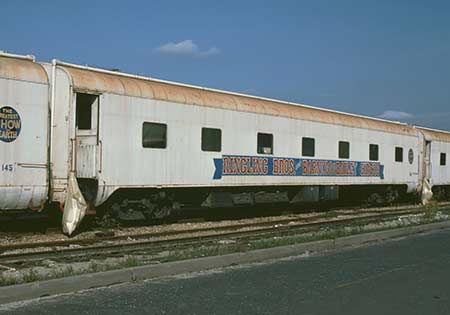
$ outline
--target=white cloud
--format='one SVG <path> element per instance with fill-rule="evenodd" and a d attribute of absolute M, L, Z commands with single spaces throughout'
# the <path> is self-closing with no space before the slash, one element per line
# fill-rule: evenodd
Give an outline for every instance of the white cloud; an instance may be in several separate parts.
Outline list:
<path fill-rule="evenodd" d="M 176 43 L 170 42 L 160 46 L 155 49 L 157 52 L 166 54 L 179 55 L 185 55 L 199 57 L 206 57 L 220 53 L 219 49 L 215 47 L 212 47 L 208 49 L 203 51 L 191 40 L 186 40 Z"/>
<path fill-rule="evenodd" d="M 206 57 L 211 55 L 215 55 L 220 53 L 220 50 L 219 49 L 215 47 L 213 47 L 209 48 L 207 51 L 201 52 L 199 52 L 198 56 Z"/>
<path fill-rule="evenodd" d="M 377 117 L 385 119 L 402 120 L 406 120 L 414 118 L 414 115 L 411 114 L 406 112 L 390 110 L 387 110 Z"/>

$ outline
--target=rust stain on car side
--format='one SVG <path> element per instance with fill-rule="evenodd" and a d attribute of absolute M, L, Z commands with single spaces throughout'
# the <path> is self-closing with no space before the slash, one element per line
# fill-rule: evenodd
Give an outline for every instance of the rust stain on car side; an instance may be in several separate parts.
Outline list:
<path fill-rule="evenodd" d="M 427 140 L 434 141 L 449 142 L 450 144 L 450 132 L 447 132 L 438 130 L 434 130 L 425 128 L 417 127 L 424 135 Z"/>

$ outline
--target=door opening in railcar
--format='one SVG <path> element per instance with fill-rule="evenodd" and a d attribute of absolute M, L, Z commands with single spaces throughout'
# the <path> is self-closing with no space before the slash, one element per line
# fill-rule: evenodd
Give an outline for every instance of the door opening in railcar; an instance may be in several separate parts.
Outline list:
<path fill-rule="evenodd" d="M 79 130 L 92 130 L 94 120 L 96 120 L 96 117 L 93 117 L 98 107 L 98 95 L 87 94 L 83 93 L 76 93 L 76 128 Z"/>
<path fill-rule="evenodd" d="M 98 137 L 100 96 L 95 94 L 75 93 L 75 142 L 76 142 L 74 155 L 75 161 L 75 171 L 78 183 L 83 194 L 91 209 L 97 193 L 98 185 L 98 173 L 101 172 L 101 154 L 100 150 L 101 142 Z"/>

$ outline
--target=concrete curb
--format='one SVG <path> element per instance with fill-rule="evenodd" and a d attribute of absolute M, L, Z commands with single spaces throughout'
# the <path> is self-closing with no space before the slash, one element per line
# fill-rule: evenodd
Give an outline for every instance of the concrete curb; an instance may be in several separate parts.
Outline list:
<path fill-rule="evenodd" d="M 336 250 L 361 245 L 372 242 L 377 242 L 389 239 L 397 238 L 419 233 L 450 228 L 450 221 L 436 223 L 361 234 L 339 238 L 258 250 L 247 252 L 179 261 L 154 265 L 149 265 L 117 270 L 89 274 L 18 285 L 0 287 L 0 304 L 3 304 L 34 299 L 41 297 L 73 292 L 123 283 L 201 271 L 226 267 L 234 265 L 251 263 L 300 255 L 306 252 L 322 252 Z"/>

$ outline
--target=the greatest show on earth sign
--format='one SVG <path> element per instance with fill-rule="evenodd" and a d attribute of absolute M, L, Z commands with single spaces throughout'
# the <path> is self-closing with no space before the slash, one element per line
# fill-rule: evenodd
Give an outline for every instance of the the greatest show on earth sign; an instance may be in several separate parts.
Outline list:
<path fill-rule="evenodd" d="M 8 106 L 0 107 L 0 141 L 8 143 L 16 140 L 20 133 L 21 129 L 21 120 L 19 115 L 16 110 Z"/>

